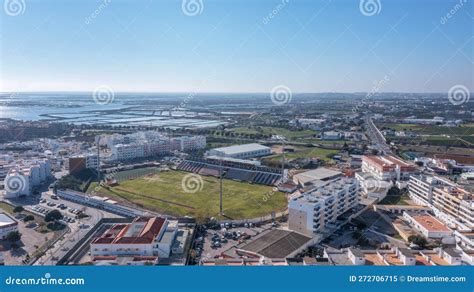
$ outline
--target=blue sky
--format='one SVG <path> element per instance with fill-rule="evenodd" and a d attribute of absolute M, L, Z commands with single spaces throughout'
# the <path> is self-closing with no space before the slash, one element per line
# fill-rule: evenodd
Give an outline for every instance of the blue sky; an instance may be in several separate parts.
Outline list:
<path fill-rule="evenodd" d="M 202 9 L 196 16 L 189 16 L 183 12 L 182 1 L 116 0 L 107 1 L 77 0 L 3 0 L 23 2 L 23 12 L 15 16 L 8 15 L 5 7 L 1 12 L 0 91 L 89 91 L 101 85 L 106 85 L 117 91 L 170 92 L 268 92 L 276 85 L 286 85 L 294 92 L 368 92 L 378 81 L 389 78 L 380 91 L 424 92 L 447 92 L 452 85 L 461 84 L 473 91 L 474 77 L 473 0 L 455 0 L 378 0 L 379 13 L 368 17 L 361 12 L 359 0 L 287 0 L 196 0 Z M 447 22 L 440 19 L 449 14 Z"/>

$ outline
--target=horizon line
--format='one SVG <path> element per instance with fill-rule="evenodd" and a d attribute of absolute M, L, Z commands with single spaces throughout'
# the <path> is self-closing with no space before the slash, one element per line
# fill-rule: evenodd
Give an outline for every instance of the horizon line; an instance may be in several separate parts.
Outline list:
<path fill-rule="evenodd" d="M 242 92 L 234 91 L 230 92 L 220 91 L 154 91 L 117 91 L 111 90 L 115 94 L 271 94 L 271 91 L 266 92 L 262 91 L 248 92 Z M 410 91 L 349 91 L 338 91 L 300 92 L 296 92 L 291 91 L 291 94 L 295 95 L 312 94 L 370 94 L 374 95 L 381 94 L 446 94 L 449 92 L 429 91 L 422 92 Z M 51 91 L 46 90 L 44 91 L 37 91 L 33 90 L 29 91 L 0 91 L 0 94 L 9 94 L 14 95 L 14 94 L 37 93 L 43 93 L 47 94 L 52 93 L 58 93 L 76 94 L 78 93 L 83 94 L 87 94 L 94 93 L 97 89 L 92 90 L 81 90 Z"/>

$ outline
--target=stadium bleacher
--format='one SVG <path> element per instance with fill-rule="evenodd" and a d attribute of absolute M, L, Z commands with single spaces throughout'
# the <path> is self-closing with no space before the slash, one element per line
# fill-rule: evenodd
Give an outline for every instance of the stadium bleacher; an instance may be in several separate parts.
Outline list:
<path fill-rule="evenodd" d="M 185 160 L 178 165 L 177 169 L 183 171 L 197 173 L 202 175 L 219 177 L 222 166 L 222 171 L 224 178 L 245 182 L 266 185 L 274 185 L 281 179 L 281 171 L 280 169 L 261 166 L 256 166 L 242 163 L 227 161 L 222 161 L 214 159 L 196 159 L 192 160 Z"/>

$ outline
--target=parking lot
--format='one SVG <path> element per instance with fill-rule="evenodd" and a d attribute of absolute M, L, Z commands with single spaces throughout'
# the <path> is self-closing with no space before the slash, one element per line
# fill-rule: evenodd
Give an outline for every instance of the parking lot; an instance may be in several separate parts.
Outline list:
<path fill-rule="evenodd" d="M 55 202 L 52 200 L 48 200 L 44 198 L 39 200 L 39 204 L 31 207 L 32 211 L 37 212 L 45 216 L 49 211 L 56 209 L 61 211 L 63 217 L 61 221 L 64 223 L 75 223 L 77 216 L 79 216 L 83 213 L 82 210 L 76 208 L 70 207 L 64 203 Z"/>
<path fill-rule="evenodd" d="M 201 230 L 195 239 L 194 248 L 200 261 L 205 261 L 205 260 L 219 257 L 222 253 L 243 242 L 250 240 L 255 236 L 266 230 L 278 226 L 274 224 L 268 224 L 259 226 L 254 224 L 247 223 L 239 225 L 226 223 L 228 224 L 221 224 L 219 228 Z"/>

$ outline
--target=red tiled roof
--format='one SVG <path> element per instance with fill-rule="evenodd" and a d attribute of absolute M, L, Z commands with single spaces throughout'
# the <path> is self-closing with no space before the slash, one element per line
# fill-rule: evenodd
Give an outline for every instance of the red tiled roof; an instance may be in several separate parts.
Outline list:
<path fill-rule="evenodd" d="M 159 234 L 162 228 L 166 221 L 166 218 L 154 217 L 150 218 L 146 217 L 137 217 L 132 223 L 128 224 L 117 224 L 112 227 L 108 230 L 100 237 L 93 240 L 92 244 L 144 244 L 153 242 L 154 238 Z M 127 234 L 132 225 L 141 222 L 145 222 L 145 224 L 141 231 L 135 236 L 127 236 Z"/>
<path fill-rule="evenodd" d="M 96 256 L 91 260 L 95 261 L 104 260 L 114 260 L 118 257 L 114 256 Z"/>
<path fill-rule="evenodd" d="M 389 171 L 394 170 L 397 165 L 399 166 L 402 171 L 415 171 L 416 169 L 417 168 L 413 165 L 393 156 L 384 156 L 366 155 L 364 156 L 363 156 L 362 160 L 371 164 L 376 167 L 380 170 L 385 171 Z"/>

